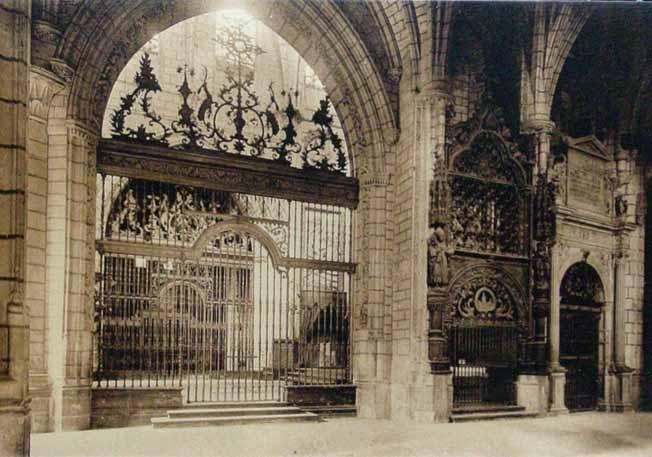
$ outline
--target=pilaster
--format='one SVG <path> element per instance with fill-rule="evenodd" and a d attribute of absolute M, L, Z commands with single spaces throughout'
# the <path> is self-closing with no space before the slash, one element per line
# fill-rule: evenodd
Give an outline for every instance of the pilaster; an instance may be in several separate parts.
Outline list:
<path fill-rule="evenodd" d="M 615 287 L 613 321 L 613 363 L 609 371 L 612 376 L 609 411 L 632 411 L 632 381 L 633 369 L 628 365 L 626 357 L 627 339 L 627 324 L 628 296 L 627 289 L 629 276 L 628 267 L 631 255 L 630 250 L 630 235 L 635 228 L 634 201 L 630 202 L 634 196 L 630 195 L 627 188 L 631 187 L 633 163 L 635 159 L 629 151 L 619 148 L 615 153 L 616 165 L 616 219 L 620 227 L 617 236 L 614 272 L 614 283 Z"/>
<path fill-rule="evenodd" d="M 63 89 L 64 85 L 54 74 L 33 65 L 29 77 L 29 93 L 28 108 L 26 164 L 27 168 L 27 192 L 26 249 L 27 275 L 25 284 L 26 300 L 30 310 L 30 350 L 29 393 L 32 400 L 32 432 L 50 432 L 49 413 L 51 406 L 51 387 L 48 374 L 47 357 L 48 350 L 46 292 L 46 243 L 48 138 L 47 133 L 47 119 L 51 101 L 56 92 Z"/>
<path fill-rule="evenodd" d="M 47 285 L 50 341 L 61 341 L 53 346 L 48 355 L 48 363 L 52 378 L 53 397 L 55 401 L 53 427 L 55 431 L 89 428 L 90 424 L 90 401 L 93 307 L 94 235 L 95 193 L 95 154 L 97 134 L 78 122 L 69 121 L 52 129 L 55 134 L 49 151 L 48 170 Z"/>
<path fill-rule="evenodd" d="M 357 307 L 354 314 L 353 323 L 354 340 L 353 355 L 354 380 L 357 388 L 356 399 L 359 417 L 376 418 L 387 418 L 390 414 L 390 404 L 391 346 L 387 332 L 388 320 L 385 293 L 387 267 L 386 263 L 389 256 L 386 235 L 388 229 L 387 204 L 389 181 L 388 177 L 363 176 L 360 181 L 361 203 L 359 210 L 358 232 L 365 235 L 360 239 L 358 275 L 356 279 L 358 294 L 356 298 Z"/>
<path fill-rule="evenodd" d="M 28 390 L 29 350 L 29 307 L 25 295 L 26 267 L 25 250 L 26 220 L 26 128 L 28 112 L 29 70 L 30 2 L 15 0 L 4 1 L 0 13 L 3 38 L 0 42 L 0 117 L 2 125 L 0 132 L 0 256 L 2 260 L 0 264 L 0 431 L 0 455 L 29 455 L 30 405 Z"/>

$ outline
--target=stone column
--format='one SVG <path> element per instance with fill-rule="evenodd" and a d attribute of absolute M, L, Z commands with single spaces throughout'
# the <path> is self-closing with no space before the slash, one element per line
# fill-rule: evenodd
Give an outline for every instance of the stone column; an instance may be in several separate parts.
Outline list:
<path fill-rule="evenodd" d="M 426 250 L 425 266 L 426 270 L 428 322 L 428 358 L 433 379 L 433 411 L 435 421 L 447 421 L 452 408 L 452 378 L 450 367 L 447 332 L 449 311 L 448 287 L 450 278 L 450 271 L 448 265 L 448 257 L 452 250 L 449 231 L 450 193 L 448 183 L 446 163 L 446 140 L 447 108 L 449 97 L 447 87 L 443 81 L 433 81 L 419 102 L 420 115 L 424 123 L 423 134 L 419 150 L 423 155 L 430 198 L 427 213 L 427 229 L 424 242 Z"/>
<path fill-rule="evenodd" d="M 91 178 L 89 170 L 94 169 L 97 135 L 82 124 L 72 121 L 63 121 L 52 124 L 48 168 L 48 209 L 47 256 L 49 335 L 52 345 L 49 356 L 55 411 L 53 427 L 55 431 L 84 429 L 90 427 L 90 400 L 92 333 L 93 319 L 92 286 L 93 262 L 89 261 L 94 244 L 94 231 L 89 226 L 89 220 L 93 219 L 95 203 L 94 195 L 95 181 L 94 170 Z"/>
<path fill-rule="evenodd" d="M 614 300 L 613 329 L 613 363 L 611 371 L 615 376 L 611 398 L 612 402 L 610 409 L 618 411 L 627 411 L 632 409 L 632 381 L 633 369 L 627 365 L 626 358 L 627 335 L 626 330 L 628 300 L 627 289 L 628 266 L 630 258 L 629 246 L 630 242 L 630 234 L 635 228 L 633 210 L 634 202 L 628 202 L 629 194 L 628 189 L 631 185 L 632 177 L 632 164 L 635 159 L 635 154 L 618 147 L 615 155 L 616 163 L 617 188 L 616 195 L 616 220 L 620 227 L 620 231 L 617 236 L 617 244 L 614 269 L 614 285 L 615 289 Z"/>
<path fill-rule="evenodd" d="M 533 245 L 532 249 L 533 295 L 532 312 L 534 333 L 527 352 L 527 368 L 533 375 L 548 376 L 548 394 L 549 412 L 553 414 L 568 413 L 564 403 L 565 371 L 559 362 L 559 290 L 561 278 L 559 276 L 560 258 L 556 244 L 556 190 L 550 171 L 552 164 L 550 145 L 550 135 L 554 128 L 554 124 L 548 120 L 530 120 L 525 127 L 531 136 L 535 155 L 534 184 Z"/>
<path fill-rule="evenodd" d="M 611 396 L 612 403 L 608 408 L 615 411 L 632 411 L 632 393 L 631 391 L 633 370 L 626 364 L 626 353 L 627 337 L 626 332 L 627 310 L 627 287 L 626 282 L 628 254 L 623 247 L 628 245 L 628 237 L 621 233 L 619 241 L 621 248 L 616 255 L 614 277 L 615 292 L 613 326 L 613 359 L 612 372 L 615 376 L 615 383 L 611 386 L 615 389 Z"/>
<path fill-rule="evenodd" d="M 0 9 L 0 135 L 0 258 L 0 360 L 0 455 L 29 455 L 29 436 L 30 430 L 28 384 L 29 356 L 29 310 L 25 298 L 25 279 L 26 175 L 26 129 L 28 109 L 29 77 L 30 2 L 19 0 L 5 0 Z"/>
<path fill-rule="evenodd" d="M 388 251 L 387 233 L 388 215 L 388 194 L 389 180 L 384 177 L 362 176 L 360 181 L 361 203 L 358 213 L 359 255 L 358 263 L 360 268 L 356 271 L 357 305 L 352 321 L 353 325 L 353 358 L 354 378 L 357 389 L 356 399 L 359 416 L 369 418 L 388 418 L 390 414 L 390 394 L 389 385 L 391 362 L 391 345 L 387 334 L 388 326 L 385 292 L 387 261 L 391 255 Z"/>
<path fill-rule="evenodd" d="M 548 364 L 549 362 L 550 384 L 549 395 L 550 407 L 549 412 L 552 414 L 567 414 L 568 410 L 565 405 L 565 397 L 564 393 L 565 385 L 565 373 L 566 371 L 560 363 L 560 306 L 561 264 L 562 258 L 559 252 L 559 247 L 556 245 L 552 247 L 551 280 L 549 323 L 548 348 L 549 353 Z"/>
<path fill-rule="evenodd" d="M 46 229 L 47 199 L 47 150 L 48 146 L 47 127 L 48 112 L 53 95 L 64 87 L 63 82 L 54 74 L 33 65 L 29 77 L 29 116 L 27 126 L 27 209 L 26 244 L 27 275 L 25 284 L 26 298 L 30 311 L 30 355 L 29 392 L 32 402 L 32 431 L 37 432 L 50 431 L 49 417 L 51 394 L 47 362 L 48 342 L 46 329 L 47 325 L 46 293 Z"/>

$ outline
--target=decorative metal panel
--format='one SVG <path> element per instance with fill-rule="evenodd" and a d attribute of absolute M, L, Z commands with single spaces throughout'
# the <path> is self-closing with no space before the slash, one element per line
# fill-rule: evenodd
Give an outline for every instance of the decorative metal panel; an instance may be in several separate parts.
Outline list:
<path fill-rule="evenodd" d="M 350 171 L 343 141 L 336 131 L 332 105 L 327 97 L 321 100 L 310 118 L 304 118 L 294 105 L 299 93 L 291 90 L 277 90 L 270 84 L 264 98 L 254 90 L 253 61 L 263 51 L 244 30 L 244 23 L 221 27 L 218 37 L 227 65 L 225 82 L 214 92 L 208 83 L 209 73 L 204 69 L 202 83 L 197 87 L 192 87 L 189 78 L 196 70 L 185 67 L 177 68 L 181 79 L 177 90 L 181 99 L 177 119 L 168 124 L 157 112 L 152 95 L 162 90 L 149 56 L 146 52 L 140 62 L 140 68 L 133 79 L 136 85 L 132 92 L 121 98 L 120 106 L 111 116 L 112 138 L 188 149 L 201 148 L 216 152 L 264 158 L 294 167 L 346 173 Z M 147 122 L 131 126 L 128 119 L 137 109 Z"/>

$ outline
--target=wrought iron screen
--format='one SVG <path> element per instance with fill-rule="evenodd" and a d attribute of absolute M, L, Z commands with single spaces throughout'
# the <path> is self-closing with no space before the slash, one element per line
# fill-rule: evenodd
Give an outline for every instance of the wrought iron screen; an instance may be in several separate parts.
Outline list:
<path fill-rule="evenodd" d="M 349 337 L 351 277 L 354 267 L 350 262 L 351 209 L 340 206 L 304 202 L 156 181 L 98 174 L 98 289 L 96 311 L 97 347 L 95 375 L 96 386 L 183 386 L 187 401 L 201 401 L 282 399 L 288 384 L 340 384 L 350 382 Z"/>
<path fill-rule="evenodd" d="M 507 159 L 508 155 L 502 151 L 504 145 L 493 133 L 485 132 L 477 135 L 469 147 L 454 158 L 451 174 L 452 218 L 452 236 L 456 249 L 479 252 L 518 256 L 523 257 L 527 256 L 528 198 L 528 193 L 524 182 L 525 178 L 513 160 Z"/>
<path fill-rule="evenodd" d="M 264 51 L 246 30 L 247 23 L 237 21 L 218 30 L 217 41 L 219 65 L 196 76 L 194 69 L 182 64 L 177 70 L 178 82 L 164 97 L 151 57 L 143 52 L 130 90 L 123 92 L 109 121 L 111 139 L 101 140 L 98 151 L 97 256 L 97 346 L 95 377 L 97 386 L 183 386 L 190 401 L 282 399 L 289 384 L 338 384 L 350 382 L 349 341 L 351 286 L 351 217 L 359 196 L 335 114 L 326 95 L 315 107 L 298 106 L 296 89 L 275 87 L 254 79 L 256 60 Z M 177 99 L 178 107 L 163 101 Z"/>

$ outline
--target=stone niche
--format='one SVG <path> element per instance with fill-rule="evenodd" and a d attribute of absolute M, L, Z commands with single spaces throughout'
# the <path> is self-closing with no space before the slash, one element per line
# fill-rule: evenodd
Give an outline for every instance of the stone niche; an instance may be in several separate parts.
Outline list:
<path fill-rule="evenodd" d="M 567 157 L 562 161 L 557 162 L 554 169 L 558 186 L 559 198 L 559 203 L 571 209 L 587 215 L 596 216 L 607 219 L 613 216 L 613 189 L 610 168 L 610 163 L 612 159 L 602 143 L 594 136 L 590 135 L 585 137 L 570 139 Z"/>

